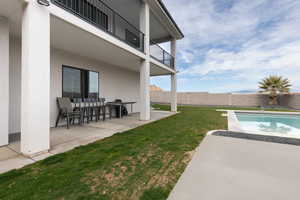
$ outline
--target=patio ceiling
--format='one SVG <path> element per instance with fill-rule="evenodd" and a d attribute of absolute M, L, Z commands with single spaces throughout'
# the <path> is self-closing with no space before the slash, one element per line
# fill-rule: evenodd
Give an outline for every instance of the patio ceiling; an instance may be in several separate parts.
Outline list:
<path fill-rule="evenodd" d="M 138 72 L 140 68 L 141 58 L 135 55 L 92 34 L 82 29 L 68 23 L 61 19 L 51 15 L 51 45 L 53 48 L 62 50 L 91 59 L 119 67 Z M 151 63 L 151 75 L 163 75 L 170 74 L 170 71 L 159 66 L 154 63 Z"/>
<path fill-rule="evenodd" d="M 116 11 L 125 18 L 132 24 L 136 27 L 139 28 L 139 22 L 140 16 L 139 18 L 141 6 L 141 1 L 139 0 L 112 0 L 114 1 L 108 0 L 101 0 L 104 2 Z M 155 15 L 151 10 L 150 15 L 150 28 L 151 26 L 150 33 L 150 39 L 154 41 L 159 41 L 164 42 L 169 39 L 171 38 L 171 36 L 169 32 Z"/>
<path fill-rule="evenodd" d="M 100 38 L 82 29 L 72 25 L 56 17 L 51 16 L 51 46 L 54 48 L 59 49 L 78 55 L 113 65 L 129 69 L 129 70 L 138 71 L 140 64 L 140 58 Z"/>
<path fill-rule="evenodd" d="M 22 1 L 20 0 L 0 0 L 0 16 L 3 16 L 8 18 L 10 23 L 10 28 L 11 34 L 19 37 L 21 36 L 21 32 L 22 16 Z"/>

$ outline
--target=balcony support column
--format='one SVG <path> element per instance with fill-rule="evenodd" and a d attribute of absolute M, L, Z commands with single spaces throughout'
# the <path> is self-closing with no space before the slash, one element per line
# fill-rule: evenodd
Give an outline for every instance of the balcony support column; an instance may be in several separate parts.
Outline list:
<path fill-rule="evenodd" d="M 171 42 L 171 55 L 172 55 L 174 59 L 173 62 L 175 73 L 172 73 L 171 76 L 171 111 L 173 112 L 177 112 L 177 83 L 176 60 L 176 39 L 173 39 Z"/>
<path fill-rule="evenodd" d="M 50 16 L 48 8 L 37 3 L 37 1 L 28 1 L 23 11 L 22 26 L 22 72 L 21 119 L 21 152 L 25 155 L 32 156 L 49 150 L 50 144 Z"/>
<path fill-rule="evenodd" d="M 144 49 L 146 56 L 145 60 L 141 60 L 140 75 L 140 120 L 150 120 L 150 11 L 149 6 L 147 2 L 144 2 L 141 9 L 140 18 L 140 27 L 142 31 L 145 35 L 144 40 Z"/>
<path fill-rule="evenodd" d="M 6 145 L 8 144 L 9 124 L 9 23 L 7 18 L 3 17 L 0 16 L 0 108 L 1 112 L 0 121 L 0 146 Z"/>

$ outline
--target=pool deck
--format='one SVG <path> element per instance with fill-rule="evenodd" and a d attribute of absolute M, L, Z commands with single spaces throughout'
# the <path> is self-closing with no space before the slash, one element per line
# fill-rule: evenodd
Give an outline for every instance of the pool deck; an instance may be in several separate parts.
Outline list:
<path fill-rule="evenodd" d="M 192 160 L 169 196 L 168 200 L 222 200 L 226 199 L 235 200 L 252 200 L 256 199 L 269 200 L 299 199 L 300 172 L 300 147 L 291 145 L 273 143 L 219 136 L 207 135 L 198 148 Z"/>

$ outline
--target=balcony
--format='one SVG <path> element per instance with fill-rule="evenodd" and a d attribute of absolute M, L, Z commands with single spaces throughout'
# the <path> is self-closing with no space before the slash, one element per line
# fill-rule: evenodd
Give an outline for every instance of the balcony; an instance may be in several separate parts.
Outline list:
<path fill-rule="evenodd" d="M 83 20 L 104 31 L 112 35 L 118 39 L 122 41 L 136 49 L 144 53 L 144 35 L 141 31 L 112 9 L 100 0 L 51 0 L 52 3 L 61 8 L 75 15 Z"/>
<path fill-rule="evenodd" d="M 167 65 L 169 68 L 174 69 L 174 57 L 157 44 L 151 41 L 150 52 L 151 57 L 155 59 L 163 64 Z"/>

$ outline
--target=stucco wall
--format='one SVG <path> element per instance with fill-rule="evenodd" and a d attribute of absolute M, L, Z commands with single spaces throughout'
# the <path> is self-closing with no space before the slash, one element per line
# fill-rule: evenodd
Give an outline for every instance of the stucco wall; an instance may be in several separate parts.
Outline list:
<path fill-rule="evenodd" d="M 100 96 L 106 98 L 108 102 L 117 99 L 121 99 L 125 101 L 136 101 L 138 103 L 133 106 L 133 112 L 139 112 L 140 104 L 139 106 L 139 73 L 131 71 L 104 63 L 75 55 L 56 49 L 51 49 L 51 68 L 50 109 L 50 123 L 52 128 L 54 126 L 57 113 L 56 97 L 60 97 L 62 94 L 62 65 L 66 65 L 84 69 L 88 69 L 99 72 L 99 81 L 100 85 L 99 90 Z M 21 114 L 21 43 L 19 39 L 12 37 L 11 36 L 10 41 L 11 48 L 10 53 L 10 89 L 9 130 L 10 133 L 20 132 Z"/>
<path fill-rule="evenodd" d="M 178 95 L 178 104 L 187 105 L 198 105 L 211 106 L 215 105 L 220 106 L 244 106 L 255 107 L 264 106 L 268 105 L 268 96 L 261 94 L 232 94 L 228 93 L 220 94 L 216 94 L 201 92 L 187 92 L 181 93 L 181 91 Z M 279 98 L 279 102 L 281 106 L 292 107 L 290 108 L 300 109 L 300 94 L 291 94 L 289 95 L 284 95 Z M 162 103 L 170 103 L 170 92 L 162 91 L 151 91 L 151 102 Z"/>
<path fill-rule="evenodd" d="M 200 105 L 228 105 L 229 99 L 229 98 L 228 94 L 217 94 L 203 93 L 201 92 L 197 93 L 191 92 L 188 92 L 184 93 L 179 93 L 177 94 L 178 104 Z M 160 91 L 152 91 L 151 94 L 151 101 L 154 102 L 169 103 L 170 101 L 170 92 Z"/>
<path fill-rule="evenodd" d="M 100 86 L 99 91 L 100 96 L 106 98 L 108 102 L 117 99 L 121 99 L 125 101 L 135 101 L 139 102 L 139 73 L 127 70 L 97 61 L 95 61 L 74 55 L 58 50 L 52 49 L 51 54 L 51 103 L 50 107 L 51 117 L 51 126 L 54 126 L 55 119 L 57 115 L 56 102 L 56 97 L 60 97 L 62 94 L 62 65 L 66 65 L 84 69 L 87 69 L 99 72 L 99 82 Z M 133 112 L 139 112 L 139 103 L 133 106 L 134 109 Z"/>
<path fill-rule="evenodd" d="M 280 104 L 287 105 L 289 107 L 293 108 L 300 109 L 300 93 L 293 93 L 295 94 L 285 95 L 283 96 L 278 100 L 282 103 Z"/>
<path fill-rule="evenodd" d="M 8 141 L 9 121 L 7 117 L 9 114 L 9 24 L 8 19 L 0 16 L 0 108 L 1 112 L 0 119 L 0 146 L 7 145 Z"/>
<path fill-rule="evenodd" d="M 236 106 L 249 106 L 253 107 L 260 106 L 268 105 L 268 96 L 261 94 L 227 94 L 231 96 L 232 100 L 232 101 L 231 105 Z"/>

